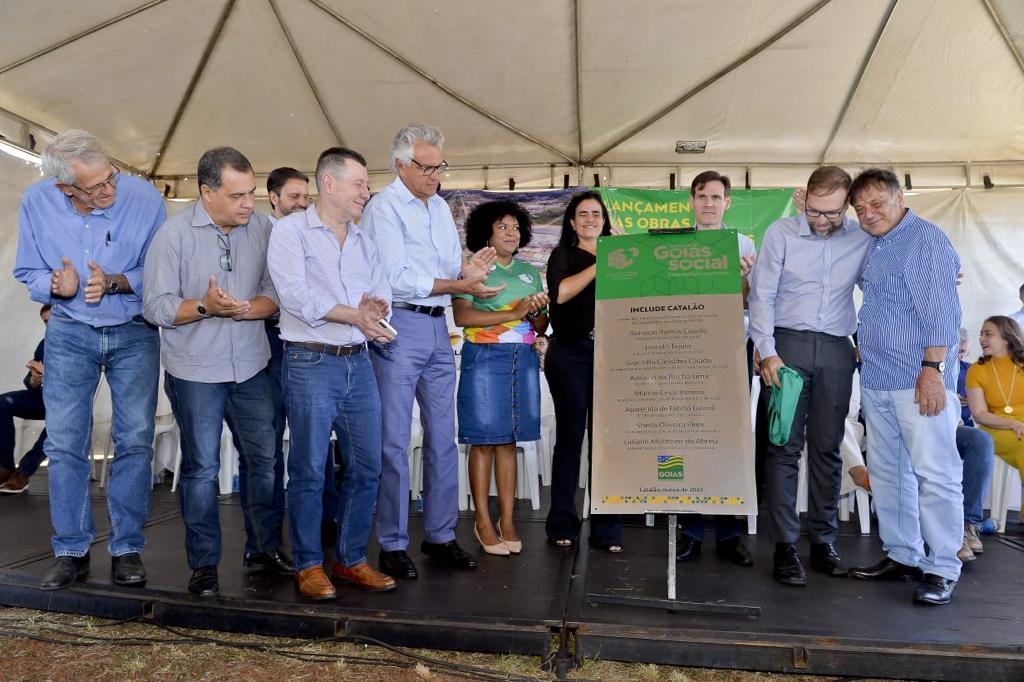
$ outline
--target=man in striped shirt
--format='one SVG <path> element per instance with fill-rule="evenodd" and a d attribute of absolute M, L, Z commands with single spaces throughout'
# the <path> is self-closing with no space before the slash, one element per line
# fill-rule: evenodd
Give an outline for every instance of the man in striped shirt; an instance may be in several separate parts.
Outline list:
<path fill-rule="evenodd" d="M 850 187 L 850 198 L 864 231 L 875 237 L 861 281 L 864 297 L 858 338 L 862 357 L 862 407 L 867 425 L 868 464 L 885 557 L 874 566 L 851 569 L 850 575 L 863 579 L 917 578 L 921 580 L 913 595 L 916 602 L 937 605 L 950 603 L 962 567 L 957 555 L 963 540 L 962 467 L 954 439 L 960 414 L 956 393 L 958 338 L 961 313 L 956 287 L 960 260 L 944 232 L 906 208 L 897 177 L 888 170 L 870 169 L 860 174 Z"/>

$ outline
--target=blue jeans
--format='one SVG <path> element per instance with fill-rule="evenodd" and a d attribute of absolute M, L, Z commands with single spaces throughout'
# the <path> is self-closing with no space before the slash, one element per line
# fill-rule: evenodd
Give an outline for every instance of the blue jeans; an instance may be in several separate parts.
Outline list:
<path fill-rule="evenodd" d="M 285 460 L 283 446 L 283 436 L 285 431 L 287 416 L 283 377 L 284 362 L 283 343 L 276 320 L 266 320 L 266 332 L 271 351 L 271 357 L 266 370 L 269 376 L 272 401 L 274 410 L 275 450 L 274 459 L 274 494 L 273 498 L 274 516 L 274 523 L 280 539 L 286 510 L 286 497 L 284 487 Z M 335 454 L 331 452 L 325 463 L 325 485 L 323 493 L 323 520 L 335 519 L 339 505 L 338 492 L 335 483 Z"/>
<path fill-rule="evenodd" d="M 963 467 L 956 449 L 956 429 L 960 416 L 959 402 L 955 393 L 946 390 L 946 407 L 938 416 L 921 416 L 914 400 L 915 389 L 886 391 L 862 388 L 862 408 L 867 424 L 868 466 L 884 552 L 893 560 L 951 580 L 958 580 L 962 564 L 956 554 L 962 546 L 964 516 L 962 482 Z"/>
<path fill-rule="evenodd" d="M 179 379 L 165 372 L 165 389 L 181 433 L 181 507 L 186 530 L 186 553 L 189 566 L 193 569 L 219 564 L 221 544 L 218 501 L 218 474 L 220 467 L 220 446 L 223 422 L 228 422 L 239 457 L 240 498 L 246 535 L 245 553 L 262 553 L 277 549 L 278 541 L 273 505 L 274 459 L 273 411 L 267 373 L 260 372 L 244 382 L 203 383 Z"/>
<path fill-rule="evenodd" d="M 41 390 L 24 389 L 0 395 L 0 467 L 10 470 L 15 470 L 14 453 L 16 437 L 14 421 L 15 417 L 28 420 L 45 420 L 45 408 Z M 18 472 L 27 477 L 31 477 L 45 458 L 43 449 L 47 431 L 44 428 L 32 448 L 24 454 L 17 466 Z"/>
<path fill-rule="evenodd" d="M 961 426 L 956 429 L 956 446 L 963 463 L 963 475 L 964 521 L 973 524 L 980 524 L 983 519 L 983 503 L 992 474 L 994 459 L 994 445 L 991 435 L 978 428 Z"/>
<path fill-rule="evenodd" d="M 366 548 L 371 530 L 381 471 L 381 408 L 377 385 L 367 351 L 348 356 L 333 356 L 298 348 L 285 348 L 285 382 L 291 439 L 288 463 L 289 482 L 287 492 L 291 541 L 296 569 L 300 571 L 323 563 L 320 532 L 324 507 L 325 461 L 328 456 L 332 429 L 337 434 L 344 472 L 339 491 L 337 559 L 347 567 L 366 562 Z"/>
<path fill-rule="evenodd" d="M 110 388 L 112 405 L 112 432 L 115 445 L 107 495 L 111 531 L 108 549 L 112 556 L 141 552 L 145 542 L 141 529 L 148 517 L 151 486 L 152 448 L 159 370 L 159 335 L 141 316 L 121 325 L 95 328 L 72 319 L 55 308 L 47 328 L 44 360 L 46 371 L 43 390 L 48 430 L 44 451 L 49 460 L 49 497 L 54 535 L 51 543 L 56 556 L 85 556 L 95 535 L 89 490 L 93 397 L 103 370 Z"/>

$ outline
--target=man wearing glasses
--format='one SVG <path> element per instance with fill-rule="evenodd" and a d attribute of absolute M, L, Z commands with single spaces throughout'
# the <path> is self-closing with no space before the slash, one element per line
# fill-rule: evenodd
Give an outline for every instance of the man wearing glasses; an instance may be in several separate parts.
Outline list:
<path fill-rule="evenodd" d="M 804 378 L 788 442 L 780 446 L 767 444 L 766 483 L 770 533 L 775 543 L 773 574 L 776 580 L 786 585 L 805 586 L 806 577 L 796 545 L 800 531 L 800 520 L 796 509 L 799 463 L 806 439 L 807 450 L 808 510 L 811 567 L 829 576 L 844 577 L 848 572 L 834 546 L 838 529 L 836 517 L 842 472 L 840 449 L 850 398 L 856 357 L 850 338 L 858 326 L 852 291 L 862 272 L 870 242 L 856 220 L 846 216 L 851 178 L 842 168 L 823 165 L 809 177 L 804 213 L 776 221 L 766 231 L 751 279 L 749 298 L 751 336 L 760 358 L 760 371 L 765 386 L 780 385 L 778 370 L 786 365 Z"/>
<path fill-rule="evenodd" d="M 254 213 L 255 177 L 249 160 L 234 148 L 220 147 L 205 152 L 197 166 L 201 200 L 172 216 L 159 231 L 146 258 L 144 313 L 147 319 L 162 328 L 161 356 L 165 370 L 165 388 L 181 434 L 181 506 L 186 529 L 186 554 L 192 573 L 188 590 L 200 597 L 216 596 L 221 543 L 217 501 L 222 425 L 226 420 L 240 456 L 240 497 L 246 533 L 244 562 L 247 567 L 283 574 L 294 573 L 290 559 L 280 550 L 273 505 L 274 424 L 269 375 L 264 370 L 271 355 L 263 321 L 278 310 L 278 300 L 265 262 L 271 228 L 268 217 Z"/>
<path fill-rule="evenodd" d="M 450 209 L 437 194 L 447 164 L 442 158 L 443 135 L 437 128 L 420 122 L 404 127 L 396 136 L 390 154 L 390 166 L 399 176 L 368 204 L 360 225 L 374 240 L 393 293 L 391 325 L 399 332 L 396 340 L 384 347 L 374 344 L 372 358 L 379 387 L 383 418 L 383 462 L 376 521 L 381 571 L 395 578 L 416 579 L 419 573 L 407 552 L 408 537 L 409 474 L 407 453 L 410 437 L 413 401 L 418 400 L 424 427 L 423 458 L 423 487 L 425 539 L 420 550 L 441 565 L 472 570 L 478 561 L 458 546 L 454 531 L 458 515 L 458 453 L 455 441 L 454 404 L 456 372 L 452 347 L 449 340 L 445 311 L 452 293 L 469 293 L 481 298 L 493 297 L 503 288 L 482 285 L 496 256 L 489 246 L 469 259 L 463 257 L 459 237 Z"/>
<path fill-rule="evenodd" d="M 42 386 L 49 433 L 43 450 L 49 459 L 49 488 L 55 562 L 41 580 L 41 589 L 59 590 L 89 575 L 89 547 L 95 535 L 89 490 L 93 396 L 103 371 L 111 391 L 114 452 L 108 495 L 113 582 L 122 585 L 143 586 L 147 577 L 140 555 L 145 542 L 141 531 L 149 512 L 152 448 L 159 366 L 159 334 L 142 319 L 143 262 L 153 236 L 166 216 L 163 200 L 153 187 L 139 178 L 120 176 L 95 136 L 80 130 L 70 130 L 56 137 L 42 154 L 42 170 L 49 178 L 33 184 L 22 197 L 15 277 L 26 284 L 33 300 L 53 306 L 45 343 L 46 380 Z"/>

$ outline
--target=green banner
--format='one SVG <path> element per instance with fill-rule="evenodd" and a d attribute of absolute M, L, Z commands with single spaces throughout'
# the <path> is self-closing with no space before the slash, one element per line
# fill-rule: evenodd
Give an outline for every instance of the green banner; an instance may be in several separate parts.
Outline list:
<path fill-rule="evenodd" d="M 740 294 L 742 285 L 739 270 L 739 254 L 736 230 L 728 229 L 662 235 L 632 234 L 604 237 L 598 240 L 597 261 L 596 296 L 598 300 L 674 295 L 722 294 Z"/>
<path fill-rule="evenodd" d="M 695 226 L 688 190 L 653 190 L 622 188 L 598 188 L 609 211 L 613 226 L 626 234 L 644 233 L 653 228 L 686 228 Z M 792 189 L 763 189 L 755 190 L 733 189 L 731 193 L 731 207 L 725 212 L 723 221 L 727 226 L 753 238 L 759 249 L 763 234 L 769 225 L 780 218 L 796 214 L 792 201 Z"/>

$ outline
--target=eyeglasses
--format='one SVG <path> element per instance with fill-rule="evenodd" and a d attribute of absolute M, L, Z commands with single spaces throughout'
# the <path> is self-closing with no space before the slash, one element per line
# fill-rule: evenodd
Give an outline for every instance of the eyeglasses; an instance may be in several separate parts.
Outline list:
<path fill-rule="evenodd" d="M 433 166 L 425 165 L 410 157 L 410 160 L 421 169 L 422 175 L 427 176 L 445 172 L 449 166 L 443 159 L 440 165 Z"/>
<path fill-rule="evenodd" d="M 805 206 L 805 213 L 808 218 L 815 219 L 823 216 L 830 220 L 834 220 L 839 218 L 845 214 L 846 210 L 845 206 L 842 208 L 830 211 L 822 211 L 814 209 L 809 206 Z"/>
<path fill-rule="evenodd" d="M 119 175 L 119 171 L 115 168 L 105 180 L 88 188 L 83 188 L 76 185 L 72 184 L 70 186 L 88 196 L 108 185 L 115 188 L 117 179 Z"/>
<path fill-rule="evenodd" d="M 232 261 L 229 238 L 226 234 L 218 231 L 217 236 L 219 244 L 224 251 L 220 258 L 220 265 L 221 269 L 229 272 L 232 271 Z"/>

